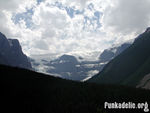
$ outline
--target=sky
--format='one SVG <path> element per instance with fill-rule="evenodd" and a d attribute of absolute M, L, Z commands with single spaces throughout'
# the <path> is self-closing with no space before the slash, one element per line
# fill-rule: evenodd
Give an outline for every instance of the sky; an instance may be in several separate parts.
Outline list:
<path fill-rule="evenodd" d="M 28 56 L 46 54 L 61 54 L 68 53 L 83 54 L 98 51 L 102 51 L 106 48 L 108 48 L 116 44 L 122 43 L 129 40 L 137 37 L 141 33 L 148 27 L 150 26 L 150 0 L 58 0 L 0 0 L 0 32 L 4 33 L 8 38 L 17 39 L 20 41 L 23 50 Z"/>

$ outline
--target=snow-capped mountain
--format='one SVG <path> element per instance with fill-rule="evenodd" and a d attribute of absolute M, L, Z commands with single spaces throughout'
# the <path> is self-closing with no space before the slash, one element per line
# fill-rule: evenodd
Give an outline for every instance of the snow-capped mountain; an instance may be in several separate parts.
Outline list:
<path fill-rule="evenodd" d="M 39 57 L 31 60 L 33 68 L 37 71 L 39 72 L 43 72 L 49 74 L 57 76 L 64 78 L 73 80 L 84 81 L 90 78 L 94 75 L 96 74 L 103 69 L 104 66 L 112 59 L 116 56 L 118 55 L 128 47 L 132 44 L 129 43 L 125 43 L 121 45 L 117 45 L 116 47 L 111 47 L 113 48 L 106 49 L 99 55 L 99 59 L 95 60 L 95 58 L 93 58 L 94 60 L 92 61 L 91 57 L 90 60 L 84 60 L 88 58 L 81 57 L 78 55 L 64 55 L 60 56 L 55 59 L 49 60 L 51 56 L 47 57 L 47 55 L 45 55 L 45 60 L 43 55 L 41 58 L 41 60 Z M 95 57 L 97 53 L 98 52 L 94 53 L 93 53 Z M 92 52 L 91 55 L 92 56 Z"/>
<path fill-rule="evenodd" d="M 132 44 L 129 43 L 125 43 L 119 46 L 107 49 L 105 49 L 102 53 L 99 58 L 101 62 L 108 62 L 109 61 L 118 55 Z"/>
<path fill-rule="evenodd" d="M 113 84 L 126 85 L 130 86 L 135 87 L 149 88 L 150 84 L 149 82 L 150 64 L 150 28 L 148 28 L 144 31 L 146 32 L 141 33 L 129 47 L 119 55 L 112 60 L 106 65 L 102 71 L 87 81 L 89 82 L 93 82 L 101 84 Z"/>

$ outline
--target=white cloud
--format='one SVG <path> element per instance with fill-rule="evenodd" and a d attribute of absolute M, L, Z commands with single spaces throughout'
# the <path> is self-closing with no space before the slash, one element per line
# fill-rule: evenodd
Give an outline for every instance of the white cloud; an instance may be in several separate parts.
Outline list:
<path fill-rule="evenodd" d="M 89 79 L 93 76 L 99 73 L 99 70 L 90 70 L 92 71 L 88 71 L 87 74 L 88 75 L 87 78 L 86 77 L 83 81 L 82 79 L 83 82 Z"/>
<path fill-rule="evenodd" d="M 1 24 L 0 30 L 2 33 L 6 33 L 8 36 L 10 34 L 10 30 L 8 28 L 8 19 L 4 12 L 1 11 L 0 14 L 0 26 Z M 5 24 L 4 25 L 4 23 L 5 23 Z"/>
<path fill-rule="evenodd" d="M 102 21 L 102 23 L 104 27 L 104 29 L 110 30 L 115 33 L 120 33 L 124 35 L 130 34 L 134 32 L 134 33 L 138 34 L 142 32 L 141 31 L 145 30 L 145 28 L 149 26 L 150 22 L 150 5 L 150 1 L 148 0 L 116 0 L 116 2 L 113 2 L 113 6 L 110 6 L 105 9 L 104 14 Z"/>
<path fill-rule="evenodd" d="M 80 9 L 81 10 L 85 8 L 88 2 L 93 1 L 91 0 L 61 0 L 61 1 L 62 4 L 66 6 L 74 7 L 76 9 Z M 52 0 L 55 1 L 60 2 L 60 1 L 56 0 Z"/>
<path fill-rule="evenodd" d="M 7 10 L 12 11 L 16 10 L 19 6 L 19 4 L 21 4 L 25 1 L 21 0 L 10 0 L 12 1 L 8 0 L 0 0 L 0 10 Z"/>
<path fill-rule="evenodd" d="M 26 10 L 26 7 L 28 9 L 36 5 L 37 1 L 36 3 L 36 0 L 0 0 L 0 10 L 4 10 L 13 12 L 17 13 L 15 12 L 19 13 L 20 11 L 20 13 Z"/>
<path fill-rule="evenodd" d="M 116 1 L 108 0 L 60 0 L 62 1 L 54 0 L 45 0 L 39 4 L 37 4 L 36 0 L 0 0 L 0 17 L 1 15 L 0 22 L 1 26 L 0 31 L 10 38 L 16 38 L 20 41 L 22 46 L 25 53 L 29 55 L 38 54 L 45 54 L 49 53 L 53 54 L 74 53 L 79 53 L 79 54 L 94 51 L 99 51 L 109 47 L 113 44 L 122 42 L 129 39 L 134 38 L 135 34 L 141 32 L 150 24 L 149 17 L 150 14 L 149 9 L 150 4 L 148 0 L 136 1 L 138 0 L 125 0 L 127 1 L 121 0 L 114 0 Z M 30 22 L 32 23 L 30 27 L 28 27 L 28 23 L 25 18 L 19 17 L 16 23 L 12 20 L 17 14 L 21 14 L 32 9 L 32 13 L 27 16 L 30 16 Z M 72 8 L 74 12 L 74 16 L 71 18 L 65 8 Z M 100 18 L 96 17 L 95 12 L 100 12 Z M 92 4 L 91 9 L 89 8 L 89 4 Z M 76 14 L 75 10 L 76 11 L 80 11 L 80 13 Z M 56 6 L 56 2 L 61 3 Z"/>

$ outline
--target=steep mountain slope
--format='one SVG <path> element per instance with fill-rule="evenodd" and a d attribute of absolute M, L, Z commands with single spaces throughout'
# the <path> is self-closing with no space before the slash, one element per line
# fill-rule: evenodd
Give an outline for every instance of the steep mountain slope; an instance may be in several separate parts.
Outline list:
<path fill-rule="evenodd" d="M 124 80 L 123 84 L 128 85 L 130 85 L 135 86 L 139 84 L 140 82 L 145 76 L 146 75 L 150 72 L 150 57 L 139 67 L 141 68 L 137 68 L 139 69 L 133 73 L 132 76 L 131 76 Z"/>
<path fill-rule="evenodd" d="M 7 39 L 1 32 L 0 35 L 0 64 L 3 64 L 12 66 L 24 68 L 29 69 L 33 68 L 31 67 L 31 63 L 29 61 L 27 57 L 22 51 L 21 47 L 18 40 L 16 39 Z"/>
<path fill-rule="evenodd" d="M 149 30 L 150 28 L 146 28 L 148 29 L 136 39 L 132 45 L 123 52 L 108 63 L 101 72 L 89 80 L 89 82 L 94 82 L 104 84 L 122 84 L 136 86 L 141 78 L 143 78 L 146 74 L 150 73 L 150 60 L 149 62 L 150 54 L 150 32 Z"/>
<path fill-rule="evenodd" d="M 101 53 L 99 58 L 101 62 L 107 62 L 111 60 L 115 57 L 117 56 L 131 45 L 130 43 L 125 43 L 119 46 L 114 47 L 107 49 L 105 49 L 102 53 L 102 55 Z"/>
<path fill-rule="evenodd" d="M 49 60 L 44 60 L 42 59 L 39 63 L 34 60 L 31 61 L 34 68 L 36 70 L 40 72 L 44 72 L 48 74 L 52 74 L 64 78 L 72 80 L 84 81 L 90 78 L 94 75 L 98 73 L 98 72 L 102 70 L 105 65 L 116 56 L 118 55 L 132 44 L 128 43 L 130 42 L 117 46 L 107 49 L 106 49 L 100 54 L 99 59 L 100 60 L 92 61 L 84 61 L 80 60 L 76 57 L 72 55 L 63 55 L 54 60 L 48 61 Z"/>
<path fill-rule="evenodd" d="M 132 112 L 140 113 L 144 112 L 144 108 L 140 109 L 127 109 L 129 110 L 121 109 L 123 110 L 115 109 L 104 109 L 104 102 L 132 102 L 139 103 L 137 102 L 143 103 L 148 102 L 149 105 L 150 103 L 150 97 L 149 95 L 150 91 L 132 88 L 128 87 L 109 85 L 98 85 L 94 84 L 82 83 L 66 80 L 38 73 L 28 70 L 10 67 L 0 65 L 1 81 L 2 90 L 1 91 L 2 96 L 1 101 L 1 107 L 0 111 L 3 113 L 9 113 L 13 112 L 18 113 L 114 113 L 112 112 L 119 113 L 134 113 Z"/>
<path fill-rule="evenodd" d="M 146 89 L 150 89 L 150 74 L 145 75 L 144 77 L 139 83 L 136 87 L 139 88 L 141 87 Z"/>

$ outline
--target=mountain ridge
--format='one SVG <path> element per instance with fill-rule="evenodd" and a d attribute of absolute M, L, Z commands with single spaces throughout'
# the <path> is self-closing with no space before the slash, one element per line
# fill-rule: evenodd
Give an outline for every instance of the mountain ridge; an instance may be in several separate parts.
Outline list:
<path fill-rule="evenodd" d="M 132 76 L 134 76 L 132 75 L 141 68 L 143 68 L 140 66 L 144 65 L 145 66 L 146 61 L 150 56 L 150 44 L 149 46 L 150 40 L 150 31 L 149 33 L 147 29 L 145 32 L 138 36 L 140 37 L 136 38 L 133 44 L 123 52 L 108 63 L 100 73 L 96 75 L 88 81 L 90 82 L 94 82 L 104 84 L 108 83 L 109 84 L 116 84 L 133 85 L 126 81 L 126 79 L 127 79 Z M 147 75 L 149 71 L 149 68 L 147 65 Z M 137 76 L 141 76 L 143 77 L 145 75 L 139 75 L 137 72 Z M 130 81 L 133 82 L 133 79 Z M 136 86 L 135 84 L 132 86 Z M 149 65 L 149 64 L 150 63 L 146 64 Z M 137 81 L 136 84 L 138 84 Z M 144 74 L 146 74 L 145 72 Z M 135 77 L 134 79 L 136 79 Z"/>
<path fill-rule="evenodd" d="M 106 49 L 99 55 L 99 59 L 94 61 L 85 61 L 79 60 L 76 56 L 65 54 L 53 60 L 43 60 L 42 58 L 40 62 L 33 59 L 31 62 L 34 69 L 40 72 L 43 72 L 48 74 L 52 74 L 56 76 L 60 76 L 60 77 L 72 80 L 84 81 L 90 78 L 94 75 L 98 73 L 98 71 L 101 71 L 106 64 L 112 59 L 116 56 L 118 55 L 132 44 L 128 43 L 130 42 L 126 42 L 122 44 L 121 44 L 108 49 Z M 44 68 L 39 68 L 42 66 Z M 112 56 L 108 55 L 111 54 L 112 54 Z"/>
<path fill-rule="evenodd" d="M 66 112 L 73 113 L 110 113 L 108 112 L 115 113 L 132 113 L 134 112 L 139 113 L 143 112 L 143 109 L 120 109 L 122 110 L 116 109 L 104 109 L 104 103 L 107 102 L 132 102 L 136 103 L 143 102 L 148 102 L 149 105 L 150 103 L 149 90 L 144 90 L 136 88 L 122 86 L 110 85 L 101 85 L 90 83 L 77 82 L 68 80 L 39 73 L 29 70 L 6 66 L 0 65 L 0 71 L 2 79 L 1 86 L 2 84 L 2 96 L 1 103 L 3 103 L 1 107 L 0 111 L 3 111 L 3 113 L 13 112 L 18 113 L 22 112 L 23 113 L 68 113 Z"/>
<path fill-rule="evenodd" d="M 0 32 L 0 57 L 1 61 L 0 59 L 0 64 L 10 65 L 11 66 L 24 68 L 28 69 L 32 69 L 31 63 L 30 62 L 26 55 L 23 52 L 21 46 L 18 40 L 16 39 L 7 39 L 5 35 Z"/>

